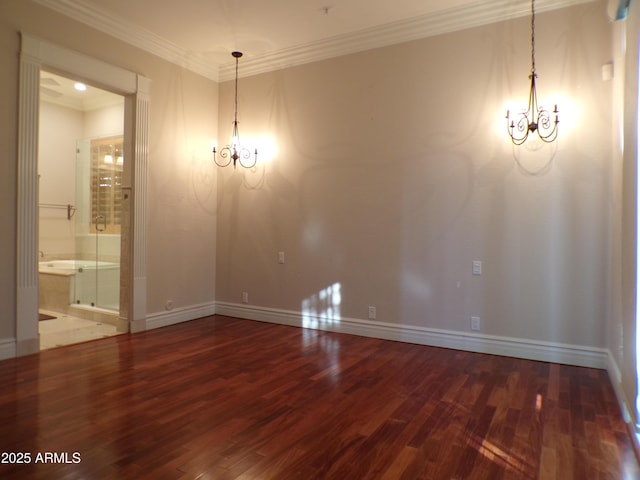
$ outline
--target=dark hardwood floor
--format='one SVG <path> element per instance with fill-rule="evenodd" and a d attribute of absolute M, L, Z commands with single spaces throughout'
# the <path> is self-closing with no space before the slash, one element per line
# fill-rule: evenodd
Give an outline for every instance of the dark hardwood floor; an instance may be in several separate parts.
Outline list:
<path fill-rule="evenodd" d="M 0 443 L 2 479 L 334 479 L 560 479 L 640 479 L 638 465 L 612 389 L 605 371 L 479 354 L 309 330 L 216 316 L 133 335 L 125 335 L 42 352 L 38 355 L 0 361 Z"/>

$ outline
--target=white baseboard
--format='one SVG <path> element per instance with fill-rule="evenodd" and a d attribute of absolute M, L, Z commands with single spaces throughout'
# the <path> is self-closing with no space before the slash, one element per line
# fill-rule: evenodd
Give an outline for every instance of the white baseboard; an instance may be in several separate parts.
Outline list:
<path fill-rule="evenodd" d="M 627 425 L 631 440 L 634 444 L 636 452 L 640 450 L 640 439 L 636 427 L 634 418 L 631 414 L 631 410 L 634 406 L 635 398 L 632 402 L 627 398 L 622 386 L 622 379 L 621 372 L 615 358 L 610 350 L 608 350 L 607 365 L 607 370 L 613 389 L 624 420 Z"/>
<path fill-rule="evenodd" d="M 207 303 L 162 312 L 154 313 L 147 315 L 145 329 L 148 330 L 163 327 L 188 321 L 212 315 L 214 315 L 216 311 L 215 303 Z"/>
<path fill-rule="evenodd" d="M 374 321 L 348 318 L 332 319 L 317 317 L 310 318 L 299 312 L 223 302 L 216 302 L 216 314 L 293 326 L 309 328 L 410 343 L 534 360 L 603 369 L 607 368 L 608 358 L 606 349 L 549 342 L 538 342 L 524 339 L 478 334 L 405 325 L 400 325 Z"/>
<path fill-rule="evenodd" d="M 16 338 L 6 338 L 4 339 L 0 339 L 0 360 L 8 359 L 11 358 L 15 358 L 17 355 Z"/>
<path fill-rule="evenodd" d="M 623 416 L 625 423 L 630 424 L 633 422 L 632 417 L 630 414 L 629 406 L 630 406 L 622 387 L 622 381 L 621 372 L 617 363 L 610 349 L 607 353 L 607 362 L 606 369 Z M 631 430 L 634 431 L 635 427 Z"/>
<path fill-rule="evenodd" d="M 285 325 L 309 328 L 410 343 L 505 356 L 603 369 L 607 370 L 624 414 L 628 418 L 627 406 L 621 387 L 619 369 L 611 353 L 604 349 L 548 342 L 536 342 L 524 339 L 468 333 L 348 318 L 332 319 L 303 316 L 301 312 L 252 306 L 241 304 L 221 302 L 196 305 L 164 312 L 149 314 L 146 319 L 146 329 L 153 329 L 184 322 L 216 314 Z M 16 340 L 12 338 L 0 339 L 0 360 L 16 357 Z"/>

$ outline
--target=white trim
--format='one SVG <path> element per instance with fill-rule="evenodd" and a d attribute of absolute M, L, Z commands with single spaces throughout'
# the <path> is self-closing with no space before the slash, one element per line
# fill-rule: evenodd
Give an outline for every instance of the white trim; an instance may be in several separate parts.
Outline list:
<path fill-rule="evenodd" d="M 38 197 L 39 193 L 38 172 L 39 98 L 40 61 L 30 52 L 26 54 L 21 49 L 20 69 L 18 147 L 17 203 L 16 288 L 16 355 L 27 355 L 38 351 L 38 224 Z"/>
<path fill-rule="evenodd" d="M 132 194 L 137 198 L 132 214 L 134 219 L 132 253 L 135 271 L 130 279 L 133 290 L 131 296 L 138 302 L 133 305 L 136 317 L 131 319 L 131 311 L 126 311 L 126 319 L 131 323 L 146 316 L 146 216 L 149 94 L 150 80 L 137 74 L 121 68 L 61 47 L 21 32 L 19 103 L 18 159 L 17 242 L 16 252 L 17 262 L 16 282 L 17 286 L 16 339 L 16 355 L 25 355 L 39 351 L 38 320 L 38 270 L 37 266 L 38 238 L 38 185 L 37 162 L 40 69 L 44 68 L 76 76 L 112 91 L 133 97 L 136 101 L 136 124 L 132 131 L 125 132 L 125 138 L 131 134 L 136 150 L 128 163 L 136 170 Z M 132 271 L 126 265 L 124 271 Z"/>
<path fill-rule="evenodd" d="M 185 322 L 200 318 L 214 315 L 216 312 L 216 307 L 215 303 L 206 303 L 204 304 L 196 305 L 168 311 L 149 314 L 146 320 L 146 330 L 154 329 Z"/>
<path fill-rule="evenodd" d="M 146 258 L 147 235 L 148 231 L 147 212 L 148 170 L 149 145 L 148 133 L 150 101 L 149 102 L 150 80 L 139 76 L 138 78 L 134 125 L 135 138 L 134 143 L 134 154 L 135 162 L 133 166 L 133 215 L 131 254 L 132 280 L 134 289 L 132 295 L 132 322 L 138 326 L 145 318 L 147 311 L 146 301 L 147 297 Z"/>
<path fill-rule="evenodd" d="M 243 58 L 240 77 L 250 76 L 373 49 L 426 38 L 530 15 L 530 4 L 526 2 L 515 2 L 511 0 L 490 0 L 453 8 L 435 13 L 403 20 L 324 39 L 314 42 Z M 591 2 L 596 0 L 555 0 L 541 3 L 535 7 L 539 13 Z M 235 64 L 230 63 L 219 66 L 219 81 L 227 81 L 233 79 L 235 74 Z"/>
<path fill-rule="evenodd" d="M 624 421 L 627 426 L 630 436 L 632 442 L 634 442 L 636 451 L 640 450 L 640 438 L 635 424 L 633 418 L 630 413 L 629 405 L 633 406 L 635 404 L 628 402 L 622 386 L 622 381 L 621 372 L 615 358 L 610 350 L 608 350 L 607 365 L 607 370 L 609 377 L 612 386 Z"/>
<path fill-rule="evenodd" d="M 0 360 L 3 360 L 16 357 L 17 354 L 16 349 L 16 338 L 7 338 L 5 339 L 0 339 Z"/>
<path fill-rule="evenodd" d="M 216 314 L 299 327 L 306 327 L 310 320 L 317 329 L 424 345 L 542 361 L 605 369 L 607 365 L 607 350 L 600 348 L 550 342 L 534 341 L 525 339 L 487 335 L 473 334 L 462 332 L 388 323 L 350 318 L 328 319 L 319 317 L 309 318 L 300 312 L 251 306 L 233 303 L 216 302 Z"/>
<path fill-rule="evenodd" d="M 21 54 L 23 58 L 28 58 L 37 63 L 41 63 L 46 69 L 53 70 L 55 74 L 59 71 L 76 76 L 78 80 L 91 80 L 96 86 L 107 86 L 109 91 L 124 95 L 137 93 L 137 74 L 119 67 L 88 56 L 56 45 L 21 32 Z"/>
<path fill-rule="evenodd" d="M 243 60 L 241 76 L 248 76 L 381 47 L 525 16 L 530 14 L 529 2 L 516 2 L 512 0 L 484 0 L 438 12 L 381 25 L 301 45 L 267 52 L 248 55 Z M 34 0 L 41 5 L 49 8 L 100 31 L 182 67 L 216 81 L 231 80 L 235 72 L 233 62 L 219 66 L 213 65 L 204 53 L 185 49 L 151 31 L 145 29 L 94 4 L 89 5 L 81 0 Z M 596 1 L 591 0 L 540 0 L 537 9 L 539 13 Z"/>
<path fill-rule="evenodd" d="M 623 416 L 623 420 L 628 424 L 632 424 L 632 419 L 626 398 L 626 397 L 622 388 L 622 381 L 620 369 L 613 355 L 609 349 L 607 352 L 607 362 L 606 369 L 620 408 Z M 635 427 L 633 427 L 631 431 L 635 431 Z"/>
<path fill-rule="evenodd" d="M 36 3 L 51 9 L 122 41 L 191 71 L 217 81 L 217 67 L 212 65 L 205 55 L 187 50 L 154 33 L 131 22 L 127 19 L 113 15 L 107 10 L 100 7 L 96 4 L 91 5 L 81 0 L 35 0 Z"/>

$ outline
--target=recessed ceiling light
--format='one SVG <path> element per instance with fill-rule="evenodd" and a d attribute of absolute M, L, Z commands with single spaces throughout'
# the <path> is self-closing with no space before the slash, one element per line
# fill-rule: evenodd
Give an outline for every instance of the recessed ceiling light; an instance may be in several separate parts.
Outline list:
<path fill-rule="evenodd" d="M 77 82 L 74 84 L 74 88 L 78 91 L 85 91 L 87 90 L 87 86 L 83 83 Z"/>

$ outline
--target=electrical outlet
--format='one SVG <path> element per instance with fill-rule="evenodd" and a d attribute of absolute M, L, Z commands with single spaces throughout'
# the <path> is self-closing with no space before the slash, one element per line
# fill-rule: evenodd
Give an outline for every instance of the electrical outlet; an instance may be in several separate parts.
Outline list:
<path fill-rule="evenodd" d="M 376 307 L 374 306 L 369 306 L 368 309 L 368 318 L 374 320 L 372 319 L 376 319 Z"/>
<path fill-rule="evenodd" d="M 248 292 L 242 292 L 242 302 L 246 304 L 249 303 L 249 297 Z"/>
<path fill-rule="evenodd" d="M 279 251 L 281 252 L 278 252 L 278 263 L 280 264 L 284 264 L 285 262 L 285 255 L 283 251 Z"/>
<path fill-rule="evenodd" d="M 472 316 L 471 319 L 471 330 L 476 331 L 480 331 L 480 317 L 476 316 Z"/>

